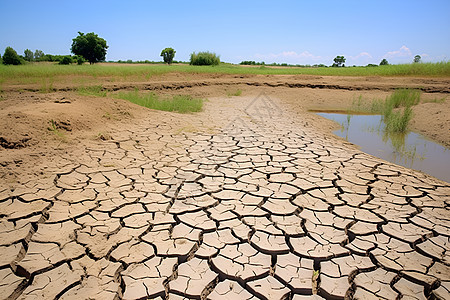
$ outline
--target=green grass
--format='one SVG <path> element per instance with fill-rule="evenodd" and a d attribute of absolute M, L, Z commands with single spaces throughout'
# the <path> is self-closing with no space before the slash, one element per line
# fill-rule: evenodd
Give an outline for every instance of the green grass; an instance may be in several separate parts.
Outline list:
<path fill-rule="evenodd" d="M 142 106 L 152 109 L 160 110 L 165 111 L 172 111 L 181 113 L 198 112 L 202 110 L 203 103 L 203 99 L 194 98 L 190 96 L 182 95 L 176 95 L 166 99 L 162 99 L 157 95 L 153 93 L 141 94 L 136 90 L 132 92 L 121 92 L 116 95 L 117 98 L 123 99 Z"/>
<path fill-rule="evenodd" d="M 375 99 L 371 101 L 365 101 L 361 96 L 356 100 L 353 101 L 352 108 L 348 111 L 378 114 L 382 114 L 385 125 L 385 130 L 388 132 L 394 132 L 399 133 L 406 132 L 409 123 L 412 117 L 412 107 L 420 103 L 421 99 L 421 92 L 413 89 L 400 89 L 396 90 L 384 100 L 379 99 Z"/>
<path fill-rule="evenodd" d="M 234 91 L 227 91 L 227 97 L 237 96 L 241 96 L 242 92 L 242 90 L 238 89 Z"/>
<path fill-rule="evenodd" d="M 103 89 L 104 88 L 100 85 L 94 85 L 96 86 L 80 87 L 77 90 L 79 95 L 89 96 L 106 97 L 107 95 L 107 91 Z"/>
<path fill-rule="evenodd" d="M 48 63 L 32 63 L 24 65 L 14 66 L 10 66 L 0 65 L 0 81 L 9 84 L 27 84 L 38 83 L 43 79 L 59 81 L 63 77 L 87 77 L 98 80 L 114 80 L 118 79 L 125 80 L 148 80 L 153 76 L 176 72 L 195 74 L 206 73 L 229 74 L 246 74 L 279 75 L 284 74 L 288 75 L 305 74 L 313 75 L 346 76 L 413 76 L 450 77 L 450 62 L 441 62 L 439 63 L 428 63 L 393 65 L 375 67 L 362 67 L 328 68 L 324 67 L 314 68 L 301 68 L 287 67 L 283 68 L 279 67 L 275 68 L 269 67 L 247 67 L 223 63 L 216 66 L 164 65 L 151 65 L 147 64 L 139 65 L 102 64 L 88 65 L 60 65 Z"/>

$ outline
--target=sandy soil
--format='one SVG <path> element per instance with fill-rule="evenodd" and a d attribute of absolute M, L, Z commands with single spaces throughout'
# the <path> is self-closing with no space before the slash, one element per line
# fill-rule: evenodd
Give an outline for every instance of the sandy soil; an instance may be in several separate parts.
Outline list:
<path fill-rule="evenodd" d="M 302 119 L 308 120 L 308 124 L 318 129 L 330 131 L 338 125 L 307 111 L 311 109 L 328 110 L 346 110 L 359 95 L 366 99 L 384 98 L 395 88 L 404 87 L 419 88 L 424 91 L 422 98 L 426 103 L 420 104 L 414 108 L 414 118 L 411 124 L 412 129 L 446 146 L 450 146 L 450 96 L 450 79 L 434 78 L 337 77 L 298 75 L 228 75 L 192 74 L 166 74 L 153 77 L 144 82 L 112 82 L 105 78 L 102 84 L 104 88 L 112 91 L 138 89 L 153 91 L 160 94 L 188 94 L 202 98 L 223 97 L 238 90 L 242 90 L 242 95 L 255 97 L 261 93 L 278 98 Z M 23 172 L 23 163 L 32 164 L 59 151 L 67 151 L 81 144 L 97 139 L 109 139 L 109 129 L 113 126 L 121 126 L 125 128 L 150 113 L 157 119 L 163 118 L 164 113 L 147 110 L 119 99 L 81 96 L 76 91 L 76 84 L 67 79 L 55 84 L 55 92 L 41 93 L 38 85 L 15 86 L 17 85 L 3 86 L 0 104 L 0 159 L 3 169 L 2 176 L 8 173 L 14 177 Z M 441 103 L 432 103 L 433 99 L 446 99 Z"/>

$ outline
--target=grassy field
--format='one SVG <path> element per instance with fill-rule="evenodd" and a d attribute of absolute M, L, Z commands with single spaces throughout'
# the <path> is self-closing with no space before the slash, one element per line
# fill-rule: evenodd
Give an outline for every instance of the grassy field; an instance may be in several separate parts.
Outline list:
<path fill-rule="evenodd" d="M 414 76 L 437 77 L 450 77 L 450 62 L 443 62 L 439 63 L 425 63 L 394 65 L 372 67 L 320 68 L 268 67 L 264 66 L 254 67 L 246 67 L 228 64 L 221 64 L 217 66 L 163 65 L 141 65 L 135 64 L 131 65 L 123 64 L 72 65 L 59 65 L 48 63 L 40 63 L 15 66 L 8 66 L 0 65 L 0 84 L 41 84 L 44 82 L 57 82 L 62 78 L 73 77 L 75 81 L 79 80 L 81 85 L 85 83 L 86 79 L 108 79 L 112 81 L 117 80 L 147 80 L 153 76 L 176 72 L 196 74 L 203 73 L 234 74 L 250 74 L 275 75 L 280 74 L 294 75 L 298 74 L 340 76 Z"/>

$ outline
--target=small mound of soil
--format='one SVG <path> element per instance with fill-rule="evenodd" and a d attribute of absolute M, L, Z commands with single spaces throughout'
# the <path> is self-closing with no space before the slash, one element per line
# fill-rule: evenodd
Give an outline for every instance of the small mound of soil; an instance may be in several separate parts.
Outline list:
<path fill-rule="evenodd" d="M 68 131 L 72 131 L 72 127 L 70 121 L 71 120 L 66 120 L 68 121 L 52 121 L 52 125 L 56 128 L 54 129 L 60 129 Z"/>
<path fill-rule="evenodd" d="M 15 141 L 11 141 L 5 138 L 0 136 L 0 147 L 4 148 L 5 149 L 13 149 L 24 148 L 28 146 L 28 142 L 32 139 L 29 137 L 28 137 Z"/>

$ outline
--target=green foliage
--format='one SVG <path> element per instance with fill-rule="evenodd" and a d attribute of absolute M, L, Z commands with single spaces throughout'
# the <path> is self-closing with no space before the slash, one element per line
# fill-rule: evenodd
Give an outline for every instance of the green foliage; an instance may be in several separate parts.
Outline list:
<path fill-rule="evenodd" d="M 76 55 L 80 55 L 84 57 L 88 61 L 92 64 L 100 61 L 104 61 L 106 57 L 106 53 L 108 47 L 105 40 L 93 32 L 85 34 L 81 32 L 78 32 L 79 35 L 74 39 L 71 48 L 71 52 Z"/>
<path fill-rule="evenodd" d="M 368 64 L 367 67 L 378 67 L 378 65 L 374 64 Z"/>
<path fill-rule="evenodd" d="M 34 57 L 34 58 L 36 61 L 40 61 L 44 55 L 45 55 L 43 51 L 39 50 L 35 50 Z"/>
<path fill-rule="evenodd" d="M 411 89 L 396 89 L 386 100 L 386 102 L 388 106 L 392 106 L 394 108 L 405 107 L 417 105 L 420 101 L 421 97 L 421 92 L 417 90 Z"/>
<path fill-rule="evenodd" d="M 261 62 L 249 61 L 242 61 L 241 60 L 240 65 L 265 65 L 265 62 Z"/>
<path fill-rule="evenodd" d="M 68 65 L 72 63 L 73 61 L 71 56 L 64 56 L 59 62 L 60 65 Z"/>
<path fill-rule="evenodd" d="M 82 65 L 86 60 L 81 56 L 79 55 L 75 57 L 76 61 L 78 65 Z"/>
<path fill-rule="evenodd" d="M 18 65 L 22 64 L 22 60 L 14 49 L 10 47 L 6 47 L 3 57 L 3 61 L 2 63 L 6 65 Z"/>
<path fill-rule="evenodd" d="M 163 49 L 160 55 L 161 56 L 163 57 L 164 62 L 170 65 L 171 64 L 172 64 L 176 51 L 172 48 L 166 48 L 164 49 Z"/>
<path fill-rule="evenodd" d="M 34 59 L 34 55 L 32 51 L 28 49 L 27 49 L 25 50 L 24 51 L 24 59 L 27 61 L 33 61 Z"/>
<path fill-rule="evenodd" d="M 385 130 L 388 132 L 401 133 L 405 132 L 412 117 L 412 106 L 417 105 L 421 99 L 421 92 L 413 89 L 399 89 L 394 91 L 391 95 L 387 97 L 384 101 L 379 99 L 372 100 L 370 103 L 364 102 L 361 95 L 357 101 L 353 101 L 352 111 L 377 114 L 382 114 L 385 125 Z"/>
<path fill-rule="evenodd" d="M 206 65 L 218 65 L 220 62 L 220 57 L 218 56 L 214 53 L 207 51 L 205 52 L 199 52 L 197 53 L 193 52 L 190 57 L 190 65 L 199 65 L 197 66 Z"/>
<path fill-rule="evenodd" d="M 2 57 L 0 53 L 0 64 L 2 64 Z"/>
<path fill-rule="evenodd" d="M 420 55 L 416 55 L 414 58 L 413 62 L 416 63 L 420 63 L 421 61 L 421 56 Z"/>
<path fill-rule="evenodd" d="M 332 66 L 333 67 L 343 67 L 346 65 L 344 64 L 346 60 L 344 56 L 337 56 L 334 58 L 334 62 Z"/>
<path fill-rule="evenodd" d="M 411 121 L 412 115 L 412 108 L 409 106 L 406 107 L 402 109 L 404 110 L 396 111 L 388 111 L 387 110 L 388 114 L 384 116 L 385 130 L 388 132 L 394 132 L 401 133 L 406 132 L 410 119 Z"/>
<path fill-rule="evenodd" d="M 117 97 L 145 107 L 147 108 L 166 111 L 173 111 L 181 113 L 198 112 L 202 110 L 203 100 L 184 95 L 173 96 L 172 98 L 164 99 L 160 99 L 157 95 L 153 93 L 145 94 L 141 94 L 136 90 L 132 92 L 120 92 Z"/>
<path fill-rule="evenodd" d="M 382 59 L 382 60 L 379 65 L 381 66 L 384 65 L 389 65 L 388 61 L 386 60 L 388 59 Z"/>

